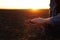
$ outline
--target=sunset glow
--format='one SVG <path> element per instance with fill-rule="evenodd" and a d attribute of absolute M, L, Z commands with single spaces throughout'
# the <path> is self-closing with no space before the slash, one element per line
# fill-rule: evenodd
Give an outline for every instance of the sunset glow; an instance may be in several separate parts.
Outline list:
<path fill-rule="evenodd" d="M 0 0 L 0 9 L 49 9 L 49 6 L 50 0 Z"/>

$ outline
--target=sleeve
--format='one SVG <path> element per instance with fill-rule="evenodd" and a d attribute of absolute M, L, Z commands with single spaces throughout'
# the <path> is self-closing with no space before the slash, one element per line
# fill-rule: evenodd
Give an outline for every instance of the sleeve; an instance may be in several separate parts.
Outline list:
<path fill-rule="evenodd" d="M 51 25 L 54 26 L 55 25 L 60 26 L 60 12 L 58 15 L 50 19 Z"/>
<path fill-rule="evenodd" d="M 50 19 L 51 24 L 52 26 L 51 25 L 52 30 L 56 36 L 58 33 L 60 36 L 60 12 L 58 15 Z"/>

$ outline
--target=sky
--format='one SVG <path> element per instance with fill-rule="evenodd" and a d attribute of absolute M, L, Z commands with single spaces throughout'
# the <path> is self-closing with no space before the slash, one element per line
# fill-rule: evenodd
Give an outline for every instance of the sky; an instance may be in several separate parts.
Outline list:
<path fill-rule="evenodd" d="M 50 0 L 0 0 L 0 9 L 45 9 L 49 8 Z"/>

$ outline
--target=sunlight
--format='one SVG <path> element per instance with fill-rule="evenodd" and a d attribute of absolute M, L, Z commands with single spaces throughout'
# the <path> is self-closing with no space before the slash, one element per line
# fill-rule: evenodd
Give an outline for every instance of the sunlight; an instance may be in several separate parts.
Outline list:
<path fill-rule="evenodd" d="M 32 8 L 29 10 L 33 10 L 31 11 L 35 12 L 39 9 Z"/>
<path fill-rule="evenodd" d="M 50 0 L 0 0 L 0 9 L 30 9 L 30 8 L 35 10 L 36 9 L 49 9 L 49 6 Z"/>

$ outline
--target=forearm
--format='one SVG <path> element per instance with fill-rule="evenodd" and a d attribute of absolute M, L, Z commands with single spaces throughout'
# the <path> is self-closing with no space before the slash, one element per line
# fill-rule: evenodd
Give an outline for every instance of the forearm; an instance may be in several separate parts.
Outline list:
<path fill-rule="evenodd" d="M 51 18 L 47 18 L 43 19 L 46 21 L 44 23 L 46 27 L 47 25 L 48 27 L 52 25 L 51 20 L 53 17 L 49 17 Z"/>

